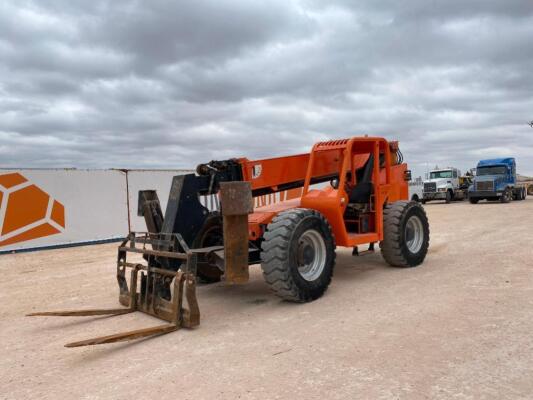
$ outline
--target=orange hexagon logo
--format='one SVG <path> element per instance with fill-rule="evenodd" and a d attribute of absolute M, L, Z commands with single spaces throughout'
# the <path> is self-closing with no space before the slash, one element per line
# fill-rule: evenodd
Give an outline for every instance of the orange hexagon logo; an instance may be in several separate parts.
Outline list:
<path fill-rule="evenodd" d="M 25 177 L 18 173 L 0 174 L 0 247 L 51 235 L 63 232 L 65 227 L 65 210 L 63 205 L 37 186 L 28 181 Z"/>

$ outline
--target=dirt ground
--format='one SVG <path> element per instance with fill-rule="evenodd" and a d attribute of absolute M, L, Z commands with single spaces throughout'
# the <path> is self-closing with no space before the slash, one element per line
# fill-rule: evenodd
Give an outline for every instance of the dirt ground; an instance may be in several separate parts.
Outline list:
<path fill-rule="evenodd" d="M 506 204 L 431 203 L 425 206 L 430 220 L 431 240 L 428 257 L 422 267 L 404 270 L 387 267 L 379 253 L 355 258 L 347 249 L 338 249 L 338 261 L 333 282 L 323 299 L 304 305 L 284 303 L 269 293 L 258 266 L 251 267 L 251 282 L 243 286 L 208 285 L 197 289 L 203 319 L 199 328 L 139 341 L 73 349 L 62 347 L 66 342 L 159 324 L 158 320 L 139 313 L 115 317 L 85 318 L 28 318 L 23 315 L 31 311 L 93 307 L 116 307 L 118 303 L 114 264 L 116 244 L 93 246 L 0 256 L 0 399 L 293 399 L 533 399 L 533 196 L 525 201 Z"/>

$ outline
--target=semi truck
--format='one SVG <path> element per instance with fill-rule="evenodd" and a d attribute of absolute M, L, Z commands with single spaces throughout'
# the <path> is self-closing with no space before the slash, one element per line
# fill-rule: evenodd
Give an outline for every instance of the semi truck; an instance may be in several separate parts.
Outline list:
<path fill-rule="evenodd" d="M 503 203 L 508 203 L 513 200 L 524 200 L 527 195 L 527 191 L 526 186 L 517 182 L 516 163 L 514 158 L 499 158 L 497 159 L 488 159 L 479 161 L 476 170 L 476 176 L 474 177 L 473 184 L 469 187 L 468 196 L 470 203 L 477 204 L 480 200 L 499 201 Z"/>
<path fill-rule="evenodd" d="M 423 197 L 423 186 L 424 185 L 411 182 L 409 184 L 409 199 L 412 201 L 421 202 L 421 201 Z"/>
<path fill-rule="evenodd" d="M 443 200 L 447 203 L 449 203 L 453 200 L 462 200 L 467 197 L 468 185 L 465 185 L 465 181 L 464 177 L 461 177 L 461 171 L 456 168 L 450 167 L 441 169 L 438 168 L 431 171 L 428 176 L 429 179 L 425 180 L 424 182 L 422 202 L 424 204 L 429 201 L 436 200 Z"/>

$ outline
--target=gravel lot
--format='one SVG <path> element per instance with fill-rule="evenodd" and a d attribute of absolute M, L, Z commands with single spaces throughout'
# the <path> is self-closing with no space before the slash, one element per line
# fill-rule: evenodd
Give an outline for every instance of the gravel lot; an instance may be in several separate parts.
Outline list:
<path fill-rule="evenodd" d="M 202 315 L 201 327 L 140 341 L 74 349 L 63 348 L 66 342 L 159 324 L 158 320 L 139 313 L 109 318 L 26 318 L 25 312 L 90 307 L 116 307 L 118 303 L 115 275 L 116 244 L 110 244 L 0 256 L 0 344 L 0 399 L 220 399 L 253 398 L 276 399 L 532 399 L 533 391 L 533 196 L 524 201 L 507 204 L 431 203 L 425 206 L 430 220 L 431 236 L 430 251 L 423 266 L 405 271 L 386 266 L 379 253 L 356 258 L 347 249 L 338 249 L 338 261 L 333 282 L 325 296 L 314 303 L 299 305 L 282 302 L 269 293 L 258 266 L 251 267 L 251 281 L 248 285 L 227 287 L 222 284 L 199 287 L 198 294 Z"/>

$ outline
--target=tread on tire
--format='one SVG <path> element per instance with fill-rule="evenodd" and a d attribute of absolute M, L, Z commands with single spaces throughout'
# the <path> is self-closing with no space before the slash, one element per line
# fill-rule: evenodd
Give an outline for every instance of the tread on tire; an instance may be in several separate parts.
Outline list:
<path fill-rule="evenodd" d="M 323 295 L 331 282 L 335 261 L 335 241 L 330 225 L 322 214 L 315 210 L 300 208 L 280 212 L 267 227 L 262 245 L 261 264 L 265 280 L 275 294 L 285 300 L 296 302 L 308 302 L 316 299 Z M 311 281 L 304 279 L 299 271 L 297 258 L 298 254 L 299 239 L 309 230 L 316 230 L 322 238 L 325 246 L 325 259 L 322 270 L 317 278 Z"/>
<path fill-rule="evenodd" d="M 384 219 L 383 223 L 384 235 L 384 239 L 380 243 L 381 253 L 386 262 L 392 266 L 399 267 L 413 267 L 417 266 L 423 262 L 427 253 L 429 245 L 429 225 L 427 217 L 423 207 L 416 203 L 408 201 L 398 201 L 387 205 L 384 209 Z M 406 239 L 406 226 L 410 218 L 415 217 L 419 220 L 423 236 L 420 248 L 414 253 L 409 249 Z"/>

